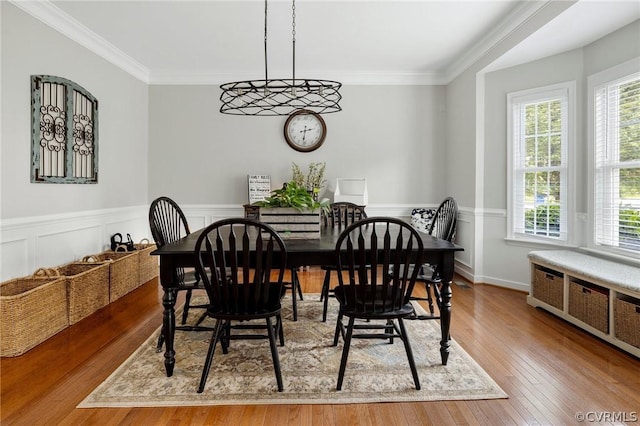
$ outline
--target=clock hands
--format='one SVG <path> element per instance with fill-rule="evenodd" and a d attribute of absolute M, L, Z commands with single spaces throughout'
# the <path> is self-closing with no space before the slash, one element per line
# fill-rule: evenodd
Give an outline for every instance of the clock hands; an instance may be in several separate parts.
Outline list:
<path fill-rule="evenodd" d="M 303 130 L 298 131 L 301 133 L 302 133 L 302 141 L 305 141 L 306 137 L 306 133 L 310 131 L 314 130 L 314 128 L 307 128 L 307 126 L 305 125 Z"/>

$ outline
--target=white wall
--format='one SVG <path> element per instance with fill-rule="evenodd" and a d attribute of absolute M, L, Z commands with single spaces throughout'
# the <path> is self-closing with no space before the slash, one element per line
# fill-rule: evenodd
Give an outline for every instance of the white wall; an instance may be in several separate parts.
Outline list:
<path fill-rule="evenodd" d="M 146 216 L 149 201 L 160 195 L 169 195 L 183 205 L 194 230 L 218 218 L 242 214 L 241 205 L 247 201 L 246 178 L 247 173 L 271 174 L 274 188 L 290 178 L 292 160 L 305 169 L 309 162 L 326 161 L 329 184 L 325 196 L 331 196 L 335 177 L 368 177 L 370 214 L 403 215 L 416 206 L 434 206 L 448 194 L 457 198 L 461 212 L 456 241 L 466 249 L 457 255 L 457 270 L 471 280 L 527 290 L 529 280 L 526 253 L 537 246 L 506 244 L 506 152 L 505 93 L 517 87 L 536 86 L 554 80 L 578 79 L 578 99 L 583 103 L 587 76 L 640 54 L 637 22 L 580 50 L 486 75 L 482 69 L 568 7 L 572 2 L 550 2 L 446 86 L 344 86 L 343 112 L 325 115 L 329 135 L 321 149 L 311 153 L 298 153 L 287 146 L 281 133 L 285 117 L 238 117 L 219 114 L 218 86 L 149 86 L 142 83 L 8 3 L 0 2 L 2 17 L 2 115 L 0 149 L 1 179 L 0 234 L 1 280 L 30 273 L 38 266 L 51 266 L 103 249 L 111 233 L 131 232 L 136 240 L 148 235 Z M 100 102 L 100 174 L 98 185 L 30 184 L 30 74 L 54 74 L 74 81 L 89 90 Z M 584 182 L 586 152 L 577 153 L 582 163 L 575 181 Z M 577 212 L 586 212 L 586 196 L 582 190 L 577 199 Z M 580 143 L 584 145 L 585 133 L 581 128 Z M 579 117 L 585 117 L 585 108 L 580 106 Z"/>
<path fill-rule="evenodd" d="M 113 227 L 121 232 L 131 232 L 137 239 L 147 235 L 145 220 L 140 222 L 147 204 L 148 178 L 148 86 L 7 2 L 0 2 L 1 20 L 1 48 L 2 70 L 1 80 L 2 106 L 0 175 L 2 234 L 2 262 L 1 279 L 31 273 L 36 266 L 50 266 L 70 260 L 90 250 L 94 253 L 106 243 Z M 31 74 L 50 74 L 70 79 L 88 90 L 99 101 L 99 175 L 97 184 L 30 184 L 31 123 L 30 78 Z M 132 217 L 131 209 L 140 209 Z"/>
<path fill-rule="evenodd" d="M 369 202 L 371 206 L 382 204 L 415 206 L 438 203 L 445 195 L 442 161 L 445 137 L 445 88 L 441 86 L 347 86 L 342 89 L 342 113 L 322 115 L 328 128 L 326 140 L 318 150 L 310 153 L 300 153 L 290 148 L 283 138 L 283 127 L 286 117 L 250 117 L 226 115 L 218 113 L 220 92 L 217 86 L 150 86 L 150 152 L 149 156 L 150 198 L 162 195 L 173 197 L 182 204 L 242 204 L 247 202 L 247 174 L 270 174 L 273 190 L 291 178 L 291 162 L 297 163 L 305 173 L 310 162 L 326 162 L 327 191 L 324 195 L 330 198 L 335 189 L 335 177 L 366 177 L 368 181 Z"/>
<path fill-rule="evenodd" d="M 563 248 L 522 242 L 506 241 L 507 194 L 506 189 L 507 146 L 506 121 L 506 97 L 507 93 L 569 81 L 576 81 L 576 99 L 575 148 L 572 156 L 574 175 L 570 177 L 569 191 L 575 198 L 575 212 L 572 218 L 571 243 L 576 246 L 586 246 L 588 237 L 586 217 L 591 214 L 587 209 L 588 191 L 588 177 L 587 102 L 586 83 L 589 75 L 636 57 L 640 56 L 640 22 L 636 21 L 586 47 L 521 65 L 485 74 L 485 120 L 484 142 L 486 147 L 483 179 L 485 188 L 484 203 L 486 210 L 497 212 L 493 215 L 486 215 L 483 220 L 483 237 L 482 248 L 485 253 L 481 281 L 527 290 L 530 277 L 527 256 L 528 251 L 544 248 Z"/>

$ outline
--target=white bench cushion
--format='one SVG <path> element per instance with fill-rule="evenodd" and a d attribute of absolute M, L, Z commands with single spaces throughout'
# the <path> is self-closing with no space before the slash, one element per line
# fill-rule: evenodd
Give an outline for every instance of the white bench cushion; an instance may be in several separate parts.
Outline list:
<path fill-rule="evenodd" d="M 629 290 L 640 292 L 640 267 L 636 267 L 604 259 L 578 252 L 566 250 L 542 250 L 538 251 L 533 251 L 528 254 L 529 259 L 535 262 L 537 260 L 551 266 L 556 266 L 567 271 L 582 275 L 586 278 L 590 278 L 602 281 Z"/>

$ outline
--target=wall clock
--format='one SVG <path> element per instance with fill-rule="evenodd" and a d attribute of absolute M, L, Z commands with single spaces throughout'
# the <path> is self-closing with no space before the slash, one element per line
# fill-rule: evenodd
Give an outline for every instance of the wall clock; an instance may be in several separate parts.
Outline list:
<path fill-rule="evenodd" d="M 294 112 L 287 118 L 284 127 L 284 135 L 287 142 L 292 148 L 300 152 L 310 152 L 316 150 L 323 144 L 326 134 L 326 125 L 322 117 L 318 114 L 312 111 L 302 109 Z"/>

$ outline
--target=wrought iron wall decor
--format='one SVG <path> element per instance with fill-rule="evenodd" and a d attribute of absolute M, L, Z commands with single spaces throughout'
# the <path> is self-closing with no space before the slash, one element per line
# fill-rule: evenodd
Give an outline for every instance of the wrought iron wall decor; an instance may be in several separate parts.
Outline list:
<path fill-rule="evenodd" d="M 59 77 L 47 75 L 31 75 L 32 128 L 32 150 L 31 183 L 98 183 L 98 101 L 88 91 L 72 81 Z"/>
<path fill-rule="evenodd" d="M 267 46 L 267 0 L 265 0 L 264 25 L 264 63 L 265 77 L 261 80 L 249 80 L 226 83 L 221 85 L 222 92 L 219 100 L 223 101 L 219 112 L 227 114 L 255 116 L 285 116 L 299 109 L 305 109 L 321 114 L 341 111 L 339 103 L 342 95 L 338 92 L 342 84 L 336 81 L 317 79 L 297 79 L 295 74 L 296 12 L 295 0 L 292 0 L 292 42 L 293 60 L 292 77 L 288 79 L 269 79 L 268 73 Z"/>

